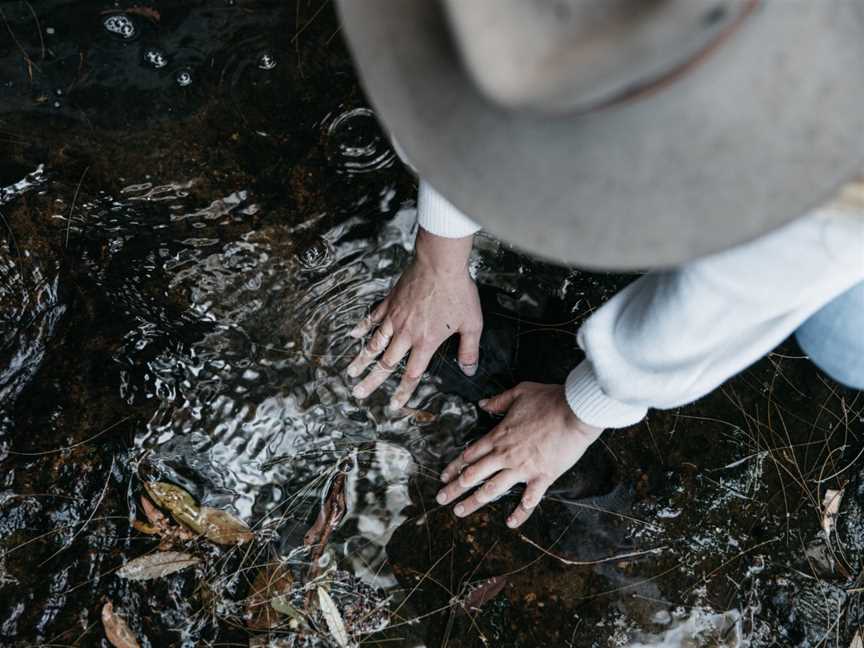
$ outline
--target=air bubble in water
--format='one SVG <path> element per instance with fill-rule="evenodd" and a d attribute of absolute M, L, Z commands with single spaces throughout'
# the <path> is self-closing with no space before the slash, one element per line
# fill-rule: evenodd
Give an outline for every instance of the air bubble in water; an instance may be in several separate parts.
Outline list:
<path fill-rule="evenodd" d="M 126 40 L 133 38 L 136 34 L 136 30 L 134 22 L 125 14 L 114 14 L 109 16 L 104 19 L 103 24 L 106 30 L 111 33 L 115 34 Z"/>
<path fill-rule="evenodd" d="M 175 77 L 176 82 L 179 86 L 184 87 L 189 86 L 192 82 L 192 75 L 191 71 L 187 69 L 182 70 L 178 71 Z"/>
<path fill-rule="evenodd" d="M 275 59 L 268 53 L 262 53 L 258 60 L 258 65 L 259 69 L 266 70 L 270 70 L 276 67 L 277 63 Z"/>
<path fill-rule="evenodd" d="M 168 62 L 168 58 L 166 54 L 162 49 L 154 47 L 149 47 L 144 50 L 143 57 L 145 63 L 149 66 L 155 69 L 160 69 L 166 66 Z"/>

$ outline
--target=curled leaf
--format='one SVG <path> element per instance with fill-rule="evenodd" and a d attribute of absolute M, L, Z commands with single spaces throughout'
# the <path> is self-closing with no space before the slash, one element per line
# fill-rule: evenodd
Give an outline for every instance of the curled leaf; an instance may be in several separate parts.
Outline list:
<path fill-rule="evenodd" d="M 319 605 L 323 616 L 330 632 L 337 644 L 341 648 L 349 648 L 349 637 L 344 622 L 340 613 L 332 598 L 324 588 L 319 586 L 317 590 Z"/>
<path fill-rule="evenodd" d="M 242 521 L 225 511 L 208 507 L 201 507 L 198 519 L 201 531 L 206 538 L 215 543 L 224 545 L 241 544 L 253 540 L 254 535 L 250 528 Z"/>
<path fill-rule="evenodd" d="M 113 611 L 113 603 L 109 601 L 104 604 L 101 613 L 101 619 L 106 637 L 111 644 L 116 648 L 141 648 L 136 637 L 122 617 Z"/>
<path fill-rule="evenodd" d="M 187 553 L 167 551 L 150 554 L 137 558 L 127 563 L 117 571 L 117 575 L 128 580 L 143 581 L 163 577 L 199 563 L 199 559 Z"/>

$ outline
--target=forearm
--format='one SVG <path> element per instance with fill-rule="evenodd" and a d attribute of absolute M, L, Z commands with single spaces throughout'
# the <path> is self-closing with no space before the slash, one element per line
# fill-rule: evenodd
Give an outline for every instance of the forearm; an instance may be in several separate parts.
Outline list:
<path fill-rule="evenodd" d="M 769 352 L 822 306 L 864 279 L 864 215 L 826 208 L 776 232 L 738 248 L 689 264 L 675 271 L 651 273 L 639 279 L 598 310 L 579 330 L 579 343 L 586 353 L 586 361 L 574 370 L 567 383 L 568 400 L 576 414 L 588 423 L 604 427 L 621 427 L 638 422 L 649 408 L 668 408 L 692 402 Z"/>

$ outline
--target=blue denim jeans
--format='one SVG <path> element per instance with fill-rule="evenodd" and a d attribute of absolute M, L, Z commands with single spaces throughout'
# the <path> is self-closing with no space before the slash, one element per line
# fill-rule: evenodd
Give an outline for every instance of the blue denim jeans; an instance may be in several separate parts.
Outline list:
<path fill-rule="evenodd" d="M 840 383 L 858 389 L 864 389 L 864 281 L 833 300 L 803 323 L 796 332 L 796 337 L 802 349 L 818 367 Z"/>

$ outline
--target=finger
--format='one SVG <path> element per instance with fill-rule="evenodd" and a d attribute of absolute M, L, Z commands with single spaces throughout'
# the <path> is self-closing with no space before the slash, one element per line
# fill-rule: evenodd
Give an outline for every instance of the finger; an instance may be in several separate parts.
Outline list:
<path fill-rule="evenodd" d="M 513 528 L 517 528 L 523 524 L 533 513 L 549 486 L 547 482 L 537 479 L 528 483 L 528 484 L 519 505 L 508 517 L 506 522 L 508 527 Z"/>
<path fill-rule="evenodd" d="M 395 370 L 401 360 L 407 353 L 410 348 L 410 341 L 404 337 L 400 337 L 393 341 L 388 348 L 381 361 L 377 362 L 363 380 L 353 388 L 352 395 L 356 398 L 361 399 L 365 398 L 379 388 Z M 392 362 L 385 361 L 385 358 L 391 359 Z"/>
<path fill-rule="evenodd" d="M 473 494 L 454 507 L 454 513 L 459 517 L 467 516 L 494 500 L 505 494 L 517 484 L 524 480 L 519 472 L 515 470 L 503 470 L 476 490 Z"/>
<path fill-rule="evenodd" d="M 460 334 L 459 348 L 457 356 L 458 363 L 464 374 L 470 377 L 475 376 L 479 362 L 479 353 L 480 333 L 463 331 Z"/>
<path fill-rule="evenodd" d="M 390 409 L 398 409 L 402 407 L 407 403 L 420 381 L 431 360 L 433 353 L 422 347 L 414 347 L 409 358 L 404 375 L 400 384 L 393 396 L 390 403 Z"/>
<path fill-rule="evenodd" d="M 475 463 L 471 464 L 437 494 L 436 501 L 440 504 L 445 504 L 456 499 L 479 484 L 484 480 L 505 467 L 505 462 L 502 454 L 495 453 L 486 456 Z"/>
<path fill-rule="evenodd" d="M 478 460 L 490 453 L 494 447 L 494 442 L 489 433 L 479 440 L 469 446 L 455 459 L 447 465 L 441 474 L 441 479 L 444 483 L 448 483 L 457 476 L 465 467 Z"/>
<path fill-rule="evenodd" d="M 479 401 L 478 405 L 487 412 L 494 413 L 505 413 L 511 406 L 518 396 L 518 386 L 490 398 Z"/>
<path fill-rule="evenodd" d="M 367 334 L 385 318 L 388 308 L 388 300 L 385 299 L 368 315 L 355 325 L 355 326 L 349 333 L 350 337 L 359 338 Z"/>
<path fill-rule="evenodd" d="M 354 378 L 360 375 L 390 343 L 390 339 L 393 334 L 393 324 L 389 319 L 385 319 L 376 330 L 369 341 L 349 365 L 346 372 L 349 377 Z"/>

